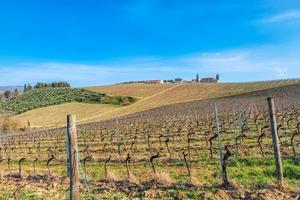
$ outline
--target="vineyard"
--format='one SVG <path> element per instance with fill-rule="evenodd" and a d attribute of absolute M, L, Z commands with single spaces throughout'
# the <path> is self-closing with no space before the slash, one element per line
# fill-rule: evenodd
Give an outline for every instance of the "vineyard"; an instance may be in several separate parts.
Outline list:
<path fill-rule="evenodd" d="M 64 126 L 65 122 L 66 114 L 70 113 L 78 115 L 78 123 L 87 123 L 110 119 L 127 115 L 163 106 L 191 101 L 200 100 L 211 98 L 216 98 L 259 91 L 260 90 L 269 90 L 280 87 L 282 91 L 292 85 L 300 85 L 299 80 L 295 79 L 296 80 L 283 80 L 247 83 L 225 83 L 211 84 L 207 83 L 191 84 L 134 84 L 116 85 L 97 87 L 90 87 L 85 89 L 102 94 L 104 93 L 109 96 L 123 96 L 122 100 L 125 104 L 127 96 L 130 105 L 126 106 L 116 106 L 109 104 L 92 104 L 82 103 L 83 109 L 80 109 L 78 104 L 71 103 L 55 105 L 32 110 L 15 116 L 14 119 L 26 125 L 29 120 L 33 128 Z"/>
<path fill-rule="evenodd" d="M 79 156 L 80 164 L 80 191 L 82 199 L 126 199 L 130 198 L 143 199 L 199 199 L 227 198 L 250 199 L 295 199 L 300 193 L 300 111 L 299 106 L 300 88 L 297 84 L 288 87 L 269 90 L 222 98 L 183 103 L 166 106 L 114 119 L 77 126 L 78 151 L 72 153 Z M 66 199 L 68 195 L 68 181 L 66 128 L 58 128 L 29 133 L 1 136 L 0 161 L 1 177 L 6 181 L 0 193 L 4 199 L 17 198 Z M 274 161 L 270 120 L 266 96 L 274 96 L 276 111 L 275 115 L 283 163 L 284 184 L 285 188 L 284 192 L 273 189 L 276 185 L 276 173 Z M 220 134 L 222 154 L 229 180 L 229 188 L 222 187 L 218 134 Z M 18 187 L 9 187 L 15 181 L 20 183 Z M 214 112 L 214 102 L 218 106 L 218 113 Z M 43 192 L 36 194 L 37 187 Z"/>
<path fill-rule="evenodd" d="M 112 96 L 108 96 L 104 94 L 90 91 L 85 89 L 71 88 L 43 88 L 39 89 L 35 89 L 27 92 L 22 95 L 11 100 L 0 104 L 0 109 L 11 112 L 19 114 L 27 111 L 39 108 L 48 106 L 61 104 L 69 102 L 91 103 L 106 104 L 120 105 L 125 103 L 129 104 L 135 101 L 135 99 L 130 97 Z"/>

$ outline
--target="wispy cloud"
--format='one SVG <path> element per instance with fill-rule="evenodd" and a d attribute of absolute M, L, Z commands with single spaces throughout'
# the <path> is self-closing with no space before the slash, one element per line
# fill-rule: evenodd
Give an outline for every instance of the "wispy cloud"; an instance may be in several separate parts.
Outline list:
<path fill-rule="evenodd" d="M 275 23 L 279 22 L 296 21 L 300 21 L 300 10 L 294 10 L 290 11 L 269 16 L 258 21 L 260 23 Z"/>
<path fill-rule="evenodd" d="M 147 60 L 149 59 L 142 60 L 138 57 L 135 61 L 131 60 L 125 61 L 121 61 L 120 63 L 102 64 L 97 64 L 93 65 L 89 64 L 65 63 L 56 62 L 34 63 L 22 63 L 6 66 L 0 66 L 0 85 L 21 85 L 27 82 L 33 83 L 41 81 L 67 81 L 71 82 L 73 86 L 86 86 L 104 84 L 108 84 L 131 80 L 136 80 L 151 79 L 160 75 L 159 79 L 164 77 L 163 76 L 174 72 L 174 67 L 165 65 L 161 66 L 162 62 L 158 62 L 155 60 Z"/>
<path fill-rule="evenodd" d="M 197 66 L 203 70 L 213 72 L 213 73 L 218 72 L 246 72 L 253 71 L 257 70 L 256 62 L 251 62 L 250 57 L 250 52 L 243 50 L 232 50 L 230 51 L 225 51 L 221 53 L 206 53 L 205 56 L 195 56 L 197 55 L 183 57 L 181 60 L 186 63 L 189 63 L 189 65 Z"/>
<path fill-rule="evenodd" d="M 288 68 L 286 67 L 274 67 L 273 70 L 278 74 L 276 75 L 280 78 L 286 78 L 288 75 Z"/>
<path fill-rule="evenodd" d="M 132 58 L 126 58 L 108 61 L 102 63 L 96 64 L 66 63 L 58 62 L 30 63 L 17 63 L 13 65 L 0 65 L 0 85 L 20 85 L 26 82 L 34 83 L 40 81 L 53 81 L 60 80 L 69 81 L 74 86 L 100 85 L 132 80 L 161 79 L 167 79 L 174 78 L 178 76 L 187 79 L 192 79 L 197 72 L 202 76 L 211 76 L 217 73 L 221 75 L 223 81 L 251 81 L 267 79 L 290 78 L 294 78 L 300 75 L 299 67 L 300 63 L 299 53 L 293 45 L 289 44 L 284 46 L 260 46 L 251 48 L 226 50 L 213 52 L 202 52 L 174 57 L 149 57 L 151 56 Z"/>

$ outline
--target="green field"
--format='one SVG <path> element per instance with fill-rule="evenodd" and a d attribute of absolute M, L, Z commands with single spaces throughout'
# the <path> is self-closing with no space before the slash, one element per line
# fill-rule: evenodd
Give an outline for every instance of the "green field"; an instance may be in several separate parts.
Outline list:
<path fill-rule="evenodd" d="M 85 89 L 71 88 L 42 88 L 40 89 L 35 89 L 27 92 L 22 95 L 11 100 L 7 102 L 1 103 L 0 105 L 4 111 L 20 114 L 21 113 L 35 109 L 49 106 L 72 102 L 84 103 L 107 104 L 118 105 L 125 104 L 129 104 L 135 101 L 135 99 L 130 97 L 112 96 L 107 96 L 106 94 L 102 93 L 93 92 Z"/>

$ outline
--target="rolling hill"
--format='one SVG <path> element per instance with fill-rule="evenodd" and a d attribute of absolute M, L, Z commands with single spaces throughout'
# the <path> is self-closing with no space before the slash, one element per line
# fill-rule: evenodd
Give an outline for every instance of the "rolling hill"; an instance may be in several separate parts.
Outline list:
<path fill-rule="evenodd" d="M 214 103 L 217 103 L 219 110 L 225 110 L 231 113 L 234 106 L 237 110 L 237 106 L 238 107 L 242 108 L 249 105 L 262 105 L 267 106 L 267 97 L 272 97 L 274 100 L 276 106 L 281 107 L 283 102 L 288 105 L 290 101 L 295 105 L 299 105 L 300 101 L 300 83 L 294 83 L 296 84 L 286 85 L 270 88 L 244 93 L 226 96 L 185 102 L 167 105 L 143 111 L 121 117 L 125 119 L 127 118 L 132 120 L 138 118 L 139 120 L 142 116 L 146 117 L 164 114 L 165 115 L 177 113 L 185 113 L 189 111 L 193 111 L 200 110 L 204 112 L 212 112 Z M 284 101 L 281 100 L 284 99 Z"/>
<path fill-rule="evenodd" d="M 218 88 L 217 96 L 222 96 L 231 95 L 253 91 L 259 90 L 298 83 L 300 83 L 300 80 L 295 79 L 293 80 L 282 80 L 266 81 L 256 82 L 234 83 L 222 83 L 214 84 L 205 83 L 193 84 L 134 84 L 114 85 L 87 87 L 86 89 L 96 92 L 103 93 L 110 95 L 125 96 L 130 96 L 135 97 L 141 99 L 148 98 L 154 96 L 158 96 L 163 93 L 167 94 L 171 94 L 173 98 L 174 92 L 183 94 L 185 96 L 181 96 L 179 102 L 183 99 L 187 100 L 196 99 L 200 96 L 200 98 L 202 94 L 196 94 L 199 92 L 206 92 L 210 93 L 213 91 L 207 91 L 214 88 Z M 179 101 L 175 97 L 174 101 Z M 222 89 L 223 91 L 219 90 Z"/>
<path fill-rule="evenodd" d="M 10 112 L 19 114 L 27 111 L 32 110 L 39 108 L 71 102 L 90 103 L 119 105 L 127 103 L 128 104 L 134 102 L 134 98 L 129 97 L 113 96 L 108 96 L 105 94 L 91 91 L 81 88 L 82 89 L 74 88 L 43 88 L 39 89 L 35 89 L 27 92 L 9 101 L 0 104 L 3 110 Z"/>
<path fill-rule="evenodd" d="M 129 96 L 135 97 L 141 99 L 154 95 L 160 92 L 173 87 L 175 85 L 173 84 L 123 84 L 119 85 L 111 85 L 105 86 L 91 87 L 85 88 L 87 89 L 96 92 L 104 93 L 108 95 L 112 95 Z"/>
<path fill-rule="evenodd" d="M 29 120 L 33 126 L 39 127 L 44 126 L 50 126 L 54 124 L 59 125 L 63 125 L 65 122 L 65 114 L 75 111 L 78 116 L 78 123 L 85 123 L 118 117 L 135 113 L 171 104 L 187 102 L 212 98 L 216 98 L 242 94 L 260 91 L 272 88 L 284 87 L 290 85 L 300 85 L 300 80 L 283 80 L 281 81 L 251 82 L 252 83 L 225 83 L 211 84 L 207 83 L 197 84 L 159 84 L 157 85 L 143 84 L 118 85 L 95 87 L 86 88 L 94 92 L 105 93 L 110 95 L 125 96 L 133 96 L 139 98 L 139 101 L 128 106 L 122 107 L 117 107 L 113 106 L 107 107 L 94 107 L 94 105 L 85 105 L 84 109 L 79 109 L 80 105 L 61 104 L 59 107 L 55 106 L 33 110 L 16 116 L 17 120 L 25 121 Z M 39 116 L 46 112 L 51 116 L 47 120 L 38 120 Z M 66 113 L 60 112 L 61 109 L 67 109 Z M 63 116 L 56 117 L 61 114 Z"/>
<path fill-rule="evenodd" d="M 101 114 L 115 110 L 116 110 L 120 107 L 106 104 L 101 104 L 79 103 L 66 103 L 58 105 L 50 106 L 29 111 L 19 115 L 15 115 L 14 119 L 19 122 L 24 126 L 26 126 L 26 119 L 28 119 L 33 127 L 39 128 L 40 127 L 54 127 L 59 126 L 65 122 L 67 114 L 76 114 L 78 121 L 87 118 L 91 116 L 101 116 Z"/>

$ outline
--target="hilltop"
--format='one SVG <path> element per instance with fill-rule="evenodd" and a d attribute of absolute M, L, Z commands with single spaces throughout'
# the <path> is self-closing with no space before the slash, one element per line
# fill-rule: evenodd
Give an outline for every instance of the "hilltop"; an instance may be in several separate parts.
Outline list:
<path fill-rule="evenodd" d="M 246 105 L 262 105 L 262 104 L 266 105 L 266 101 L 268 97 L 272 97 L 274 100 L 276 105 L 280 107 L 282 106 L 282 98 L 286 102 L 290 102 L 299 103 L 300 95 L 300 83 L 294 83 L 296 84 L 277 86 L 279 87 L 270 88 L 244 93 L 226 96 L 220 97 L 197 100 L 172 104 L 167 105 L 143 111 L 124 116 L 124 119 L 128 118 L 133 119 L 137 118 L 141 118 L 141 116 L 150 116 L 161 115 L 161 113 L 165 113 L 163 115 L 174 114 L 174 111 L 181 113 L 185 113 L 189 111 L 193 111 L 200 110 L 204 112 L 212 112 L 213 107 L 216 102 L 219 109 L 224 111 L 232 112 L 233 104 L 236 108 L 239 107 L 243 107 Z"/>
<path fill-rule="evenodd" d="M 33 126 L 40 127 L 47 127 L 55 125 L 63 125 L 65 122 L 65 117 L 66 113 L 71 113 L 79 115 L 78 119 L 79 123 L 85 123 L 107 119 L 123 116 L 160 107 L 177 103 L 191 102 L 213 98 L 219 98 L 265 90 L 272 88 L 280 88 L 283 90 L 285 86 L 294 85 L 300 85 L 300 80 L 284 80 L 280 81 L 272 81 L 243 83 L 210 83 L 188 84 L 137 84 L 115 85 L 85 88 L 88 90 L 99 93 L 105 93 L 109 95 L 126 96 L 131 96 L 139 99 L 140 100 L 126 107 L 107 106 L 94 108 L 94 105 L 84 105 L 84 109 L 80 109 L 81 105 L 75 104 L 64 104 L 57 106 L 52 106 L 45 108 L 36 109 L 16 116 L 15 118 L 21 121 L 31 121 Z M 44 115 L 45 112 L 54 117 L 47 117 L 47 120 L 43 120 L 39 117 Z M 60 112 L 61 110 L 65 110 L 65 112 Z"/>
<path fill-rule="evenodd" d="M 266 81 L 252 82 L 230 83 L 201 83 L 193 84 L 189 83 L 167 84 L 127 84 L 115 85 L 99 86 L 87 87 L 86 89 L 96 92 L 103 93 L 110 95 L 129 96 L 135 97 L 140 99 L 149 98 L 153 96 L 158 96 L 163 93 L 167 94 L 171 97 L 178 96 L 172 101 L 192 100 L 202 96 L 204 92 L 212 93 L 216 88 L 217 90 L 216 96 L 225 96 L 245 93 L 258 90 L 293 84 L 300 83 L 300 80 L 295 79 L 291 80 L 280 80 Z M 174 95 L 175 93 L 179 93 L 183 96 L 178 97 L 179 95 Z M 201 95 L 196 93 L 201 92 Z"/>

